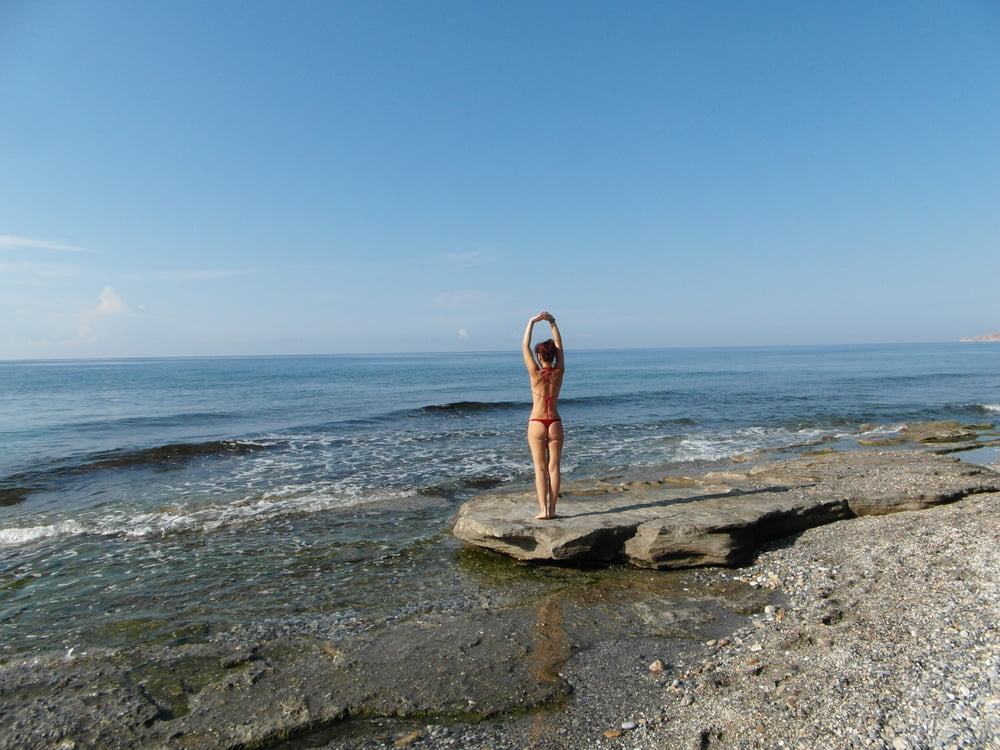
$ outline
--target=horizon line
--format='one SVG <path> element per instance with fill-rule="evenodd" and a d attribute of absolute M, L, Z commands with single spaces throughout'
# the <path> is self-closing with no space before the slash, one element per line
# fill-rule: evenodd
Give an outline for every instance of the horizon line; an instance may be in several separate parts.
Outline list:
<path fill-rule="evenodd" d="M 77 357 L 24 357 L 0 358 L 0 364 L 14 363 L 49 362 L 55 363 L 160 360 L 298 358 L 411 356 L 472 355 L 519 353 L 519 349 L 506 349 L 377 351 L 273 353 L 213 354 L 100 355 Z M 891 346 L 935 345 L 977 343 L 1000 343 L 1000 341 L 963 338 L 955 340 L 921 341 L 815 343 L 781 344 L 700 344 L 620 347 L 578 347 L 570 350 L 582 352 L 614 352 L 705 349 L 778 349 Z"/>

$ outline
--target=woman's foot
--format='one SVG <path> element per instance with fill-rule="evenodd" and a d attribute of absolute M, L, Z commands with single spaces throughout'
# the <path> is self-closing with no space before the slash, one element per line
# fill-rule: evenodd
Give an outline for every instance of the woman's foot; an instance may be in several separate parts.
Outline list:
<path fill-rule="evenodd" d="M 535 519 L 540 520 L 548 520 L 552 519 L 556 517 L 553 513 L 552 515 L 546 514 L 539 514 L 534 517 Z"/>

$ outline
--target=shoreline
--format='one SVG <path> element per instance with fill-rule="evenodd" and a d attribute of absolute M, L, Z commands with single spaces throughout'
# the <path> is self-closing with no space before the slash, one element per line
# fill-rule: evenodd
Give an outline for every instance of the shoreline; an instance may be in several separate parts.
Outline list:
<path fill-rule="evenodd" d="M 0 686 L 10 703 L 0 735 L 0 747 L 321 748 L 344 750 L 393 747 L 442 748 L 706 748 L 776 747 L 780 741 L 799 748 L 1000 747 L 1000 640 L 996 627 L 1000 594 L 1000 493 L 989 493 L 928 509 L 839 521 L 769 543 L 747 567 L 674 571 L 530 569 L 484 553 L 470 554 L 468 564 L 496 591 L 453 602 L 437 602 L 380 622 L 310 621 L 247 627 L 209 643 L 102 653 L 38 656 L 0 665 Z"/>

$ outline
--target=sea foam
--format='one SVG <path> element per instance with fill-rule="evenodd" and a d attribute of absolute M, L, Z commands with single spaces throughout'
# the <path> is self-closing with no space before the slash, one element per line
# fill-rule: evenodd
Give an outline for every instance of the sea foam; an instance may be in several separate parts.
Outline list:
<path fill-rule="evenodd" d="M 4 529 L 0 529 L 0 546 L 20 546 L 41 540 L 74 535 L 84 533 L 85 529 L 73 519 L 52 524 L 27 527 L 16 527 Z"/>
<path fill-rule="evenodd" d="M 211 532 L 225 527 L 249 525 L 294 515 L 315 513 L 358 505 L 398 499 L 412 493 L 389 489 L 378 493 L 335 493 L 317 488 L 300 488 L 290 486 L 255 496 L 242 498 L 226 503 L 216 503 L 200 506 L 171 506 L 152 511 L 130 514 L 124 510 L 84 519 L 69 519 L 45 525 L 0 529 L 0 546 L 13 547 L 62 538 L 87 534 L 106 537 L 121 536 L 132 538 L 152 537 L 189 532 Z"/>

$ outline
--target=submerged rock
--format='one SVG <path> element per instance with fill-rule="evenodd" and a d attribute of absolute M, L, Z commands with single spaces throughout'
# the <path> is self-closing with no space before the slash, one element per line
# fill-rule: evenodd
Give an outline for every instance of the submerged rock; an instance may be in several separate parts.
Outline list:
<path fill-rule="evenodd" d="M 972 440 L 976 439 L 978 434 L 977 430 L 982 429 L 982 425 L 963 425 L 956 421 L 941 421 L 916 423 L 903 427 L 901 431 L 905 437 L 916 442 L 925 443 L 947 443 Z"/>
<path fill-rule="evenodd" d="M 556 520 L 534 520 L 534 497 L 531 492 L 487 494 L 473 499 L 461 507 L 453 528 L 454 535 L 465 542 L 527 561 L 585 563 L 625 561 L 640 567 L 661 568 L 743 564 L 761 542 L 844 518 L 925 508 L 978 493 L 1000 490 L 1000 473 L 951 458 L 917 450 L 833 452 L 762 464 L 743 472 L 712 473 L 696 480 L 573 486 L 560 501 Z"/>

